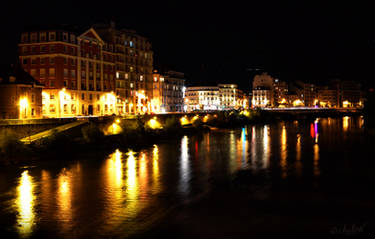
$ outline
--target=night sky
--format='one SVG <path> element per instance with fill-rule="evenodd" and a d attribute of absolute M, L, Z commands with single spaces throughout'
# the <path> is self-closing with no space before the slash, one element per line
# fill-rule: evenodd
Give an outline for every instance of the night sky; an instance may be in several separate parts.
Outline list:
<path fill-rule="evenodd" d="M 84 27 L 94 23 L 115 20 L 118 27 L 132 28 L 152 41 L 154 53 L 154 67 L 160 70 L 172 69 L 186 73 L 187 85 L 215 84 L 222 82 L 234 82 L 239 84 L 243 90 L 249 90 L 250 80 L 258 70 L 265 71 L 282 80 L 291 81 L 300 80 L 308 82 L 323 83 L 332 78 L 361 81 L 366 87 L 375 85 L 375 16 L 371 5 L 340 2 L 325 3 L 302 1 L 246 1 L 232 1 L 205 3 L 201 1 L 150 2 L 134 1 L 103 1 L 99 3 L 92 1 L 67 1 L 49 2 L 28 1 L 11 4 L 6 3 L 0 15 L 1 33 L 1 63 L 13 62 L 16 57 L 16 47 L 20 33 L 27 25 L 60 24 L 72 24 Z"/>

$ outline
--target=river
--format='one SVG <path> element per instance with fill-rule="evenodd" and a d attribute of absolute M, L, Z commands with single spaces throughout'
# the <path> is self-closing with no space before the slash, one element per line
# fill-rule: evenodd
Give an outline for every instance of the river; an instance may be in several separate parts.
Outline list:
<path fill-rule="evenodd" d="M 150 228 L 158 220 L 179 205 L 203 195 L 210 190 L 215 182 L 232 180 L 238 170 L 261 171 L 273 178 L 273 181 L 294 180 L 319 189 L 329 175 L 338 175 L 353 176 L 351 169 L 368 168 L 367 153 L 375 151 L 367 141 L 363 117 L 345 117 L 341 118 L 322 118 L 311 121 L 282 122 L 266 125 L 247 126 L 239 129 L 220 129 L 194 136 L 184 136 L 180 138 L 159 143 L 137 152 L 130 150 L 115 150 L 109 154 L 104 155 L 100 152 L 88 152 L 79 154 L 64 162 L 53 160 L 49 162 L 25 167 L 3 167 L 0 171 L 0 234 L 5 238 L 52 237 L 63 238 L 124 237 L 137 234 Z"/>

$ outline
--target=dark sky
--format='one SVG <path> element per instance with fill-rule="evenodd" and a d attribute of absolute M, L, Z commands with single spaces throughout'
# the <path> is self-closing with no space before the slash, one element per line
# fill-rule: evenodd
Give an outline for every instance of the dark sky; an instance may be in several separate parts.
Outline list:
<path fill-rule="evenodd" d="M 250 80 L 255 72 L 249 69 L 259 68 L 283 80 L 290 81 L 300 80 L 304 81 L 323 82 L 331 78 L 338 78 L 361 81 L 367 86 L 375 83 L 375 16 L 372 5 L 340 1 L 327 3 L 315 1 L 223 1 L 208 2 L 204 1 L 174 1 L 168 2 L 154 1 L 150 2 L 140 1 L 103 1 L 99 3 L 92 1 L 34 1 L 7 3 L 3 6 L 0 21 L 2 31 L 1 42 L 1 64 L 16 58 L 16 44 L 19 38 L 19 34 L 26 25 L 63 23 L 85 26 L 98 22 L 107 22 L 113 18 L 119 27 L 131 28 L 151 39 L 155 53 L 154 60 L 155 69 L 173 69 L 185 72 L 189 85 L 214 84 L 220 82 L 235 82 L 240 84 L 245 91 L 249 88 Z"/>

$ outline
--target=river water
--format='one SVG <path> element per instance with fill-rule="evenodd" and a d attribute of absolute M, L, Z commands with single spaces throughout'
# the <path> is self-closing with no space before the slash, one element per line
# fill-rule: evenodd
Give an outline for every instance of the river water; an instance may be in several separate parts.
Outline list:
<path fill-rule="evenodd" d="M 306 183 L 316 188 L 320 188 L 327 175 L 342 175 L 352 177 L 351 169 L 368 168 L 367 154 L 374 151 L 368 142 L 363 117 L 344 117 L 342 118 L 322 118 L 311 121 L 280 122 L 274 124 L 249 126 L 233 130 L 225 129 L 213 130 L 198 136 L 184 136 L 176 140 L 165 141 L 137 152 L 130 150 L 115 150 L 109 154 L 98 152 L 88 152 L 77 155 L 66 162 L 56 161 L 23 167 L 1 168 L 0 173 L 0 234 L 7 238 L 47 237 L 66 238 L 124 237 L 136 234 L 148 229 L 155 222 L 177 206 L 208 192 L 216 181 L 231 180 L 239 170 L 262 171 L 277 181 L 292 179 Z"/>

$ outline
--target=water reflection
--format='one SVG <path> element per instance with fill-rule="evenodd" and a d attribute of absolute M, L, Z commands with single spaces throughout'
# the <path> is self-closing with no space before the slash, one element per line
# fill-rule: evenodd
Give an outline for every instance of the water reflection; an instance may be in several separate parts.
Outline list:
<path fill-rule="evenodd" d="M 281 139 L 281 144 L 280 151 L 281 149 L 280 155 L 281 153 L 281 159 L 280 163 L 281 167 L 281 176 L 282 178 L 286 178 L 287 176 L 287 140 L 287 136 L 286 129 L 285 125 L 282 126 Z"/>
<path fill-rule="evenodd" d="M 298 179 L 300 176 L 301 178 L 302 173 L 302 169 L 301 154 L 301 134 L 297 134 L 296 151 L 296 171 Z"/>
<path fill-rule="evenodd" d="M 34 188 L 35 186 L 32 178 L 26 169 L 22 174 L 19 180 L 19 184 L 17 190 L 17 197 L 15 203 L 18 214 L 17 217 L 17 228 L 21 236 L 21 237 L 25 237 L 29 235 L 33 230 L 36 215 L 35 214 L 35 201 Z"/>
<path fill-rule="evenodd" d="M 315 143 L 318 143 L 318 139 L 319 135 L 318 130 L 318 125 L 319 119 L 316 119 L 314 122 L 314 139 Z"/>
<path fill-rule="evenodd" d="M 129 215 L 134 216 L 137 211 L 137 199 L 139 191 L 138 188 L 138 183 L 137 174 L 135 153 L 133 151 L 129 151 L 127 154 L 126 175 L 126 188 L 127 208 L 126 206 Z"/>
<path fill-rule="evenodd" d="M 190 177 L 190 171 L 188 147 L 188 137 L 184 136 L 181 141 L 181 147 L 180 166 L 180 178 L 179 191 L 183 194 L 185 195 L 189 193 L 190 187 L 189 183 Z"/>
<path fill-rule="evenodd" d="M 124 185 L 123 175 L 123 171 L 122 154 L 118 149 L 113 154 L 109 155 L 108 159 L 106 160 L 104 170 L 105 168 L 104 179 L 104 195 L 106 196 L 105 205 L 103 225 L 102 225 L 105 231 L 121 222 L 120 219 L 124 216 L 124 212 L 122 208 L 122 203 L 124 199 L 123 185 Z"/>
<path fill-rule="evenodd" d="M 263 132 L 263 166 L 264 168 L 268 168 L 270 155 L 270 140 L 269 131 L 269 127 L 268 125 L 264 125 Z"/>
<path fill-rule="evenodd" d="M 161 190 L 160 180 L 159 163 L 159 150 L 157 145 L 154 145 L 152 156 L 153 158 L 153 192 L 156 193 L 160 192 Z"/>
<path fill-rule="evenodd" d="M 96 160 L 81 160 L 77 166 L 63 168 L 59 166 L 49 170 L 44 169 L 37 173 L 37 167 L 32 172 L 41 177 L 32 177 L 30 171 L 25 171 L 20 175 L 13 175 L 12 182 L 17 181 L 12 191 L 16 198 L 6 202 L 6 206 L 13 202 L 11 209 L 18 213 L 10 222 L 12 229 L 19 232 L 20 237 L 29 236 L 34 232 L 64 234 L 85 230 L 81 235 L 98 235 L 98 237 L 116 237 L 132 230 L 139 230 L 138 225 L 163 213 L 170 202 L 176 202 L 193 197 L 211 187 L 213 181 L 232 176 L 241 168 L 250 167 L 255 171 L 265 169 L 265 173 L 272 178 L 276 175 L 277 179 L 296 176 L 302 184 L 325 180 L 322 172 L 328 172 L 327 167 L 335 168 L 336 163 L 327 163 L 322 155 L 334 155 L 342 150 L 341 142 L 351 142 L 362 137 L 356 130 L 362 126 L 360 119 L 346 117 L 322 119 L 307 123 L 305 121 L 277 124 L 249 126 L 238 130 L 214 130 L 200 137 L 182 137 L 176 148 L 172 141 L 159 144 L 136 153 L 117 150 L 106 157 L 104 161 L 100 158 Z M 347 137 L 342 137 L 344 130 Z M 289 179 L 282 182 L 287 184 Z"/>
<path fill-rule="evenodd" d="M 247 133 L 246 132 L 247 128 L 243 127 L 241 131 L 241 135 L 240 138 L 236 144 L 237 144 L 237 160 L 238 160 L 237 164 L 238 168 L 244 169 L 247 167 L 248 149 L 248 145 L 247 136 L 246 138 Z"/>
<path fill-rule="evenodd" d="M 231 129 L 229 137 L 229 170 L 230 174 L 231 174 L 237 170 L 237 167 L 236 167 L 238 163 L 236 161 L 237 149 L 238 151 L 236 140 L 236 136 L 233 129 L 232 131 Z"/>
<path fill-rule="evenodd" d="M 346 116 L 342 118 L 343 122 L 343 130 L 346 131 L 348 130 L 349 124 L 349 118 L 351 117 Z"/>
<path fill-rule="evenodd" d="M 69 172 L 64 168 L 61 172 L 58 177 L 58 186 L 57 197 L 58 211 L 57 215 L 58 219 L 61 223 L 62 231 L 65 232 L 69 231 L 71 225 L 70 221 L 72 220 L 72 206 L 71 208 L 72 192 L 71 173 Z"/>

